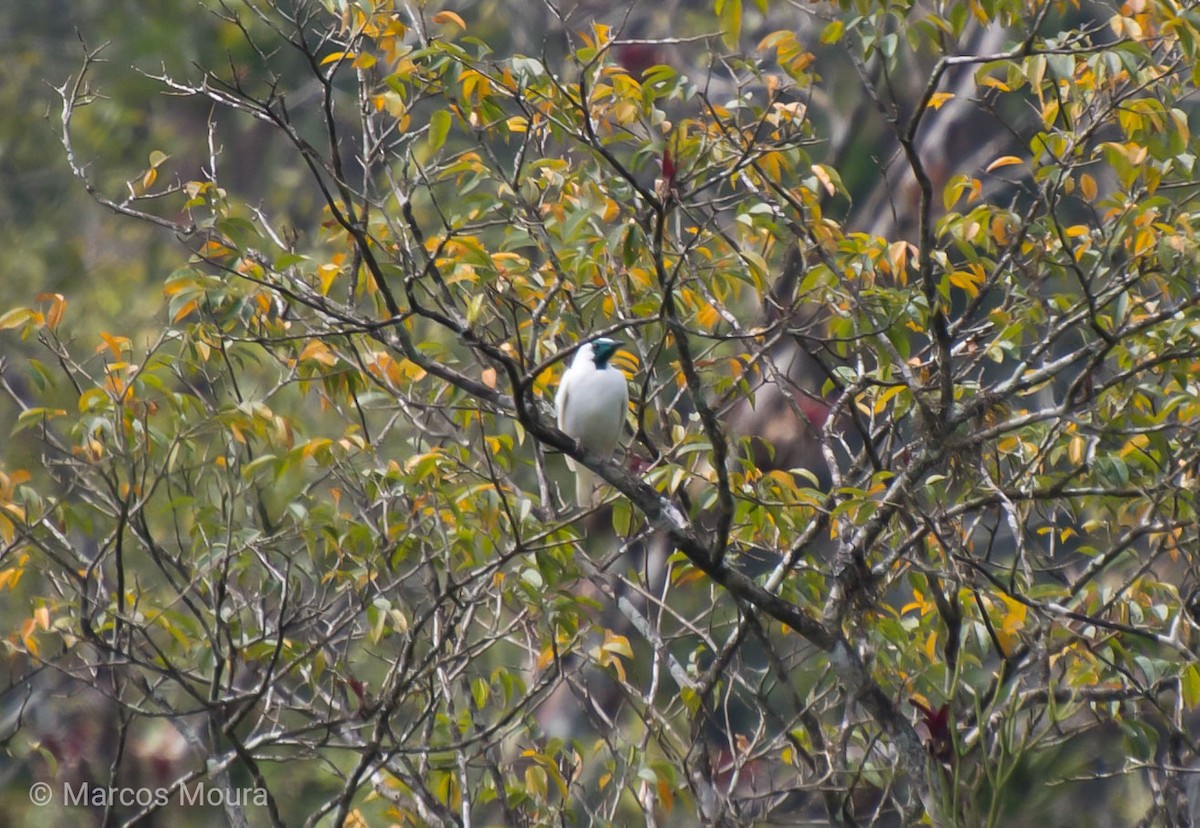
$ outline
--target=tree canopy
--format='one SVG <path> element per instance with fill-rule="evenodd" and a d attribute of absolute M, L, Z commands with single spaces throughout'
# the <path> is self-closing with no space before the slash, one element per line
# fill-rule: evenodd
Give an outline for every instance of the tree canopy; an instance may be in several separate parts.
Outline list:
<path fill-rule="evenodd" d="M 1200 479 L 1200 292 L 1195 138 L 1200 10 L 1175 0 L 1081 3 L 1049 0 L 667 2 L 660 7 L 332 0 L 215 0 L 196 8 L 187 38 L 171 35 L 172 4 L 148 4 L 129 41 L 106 46 L 83 27 L 70 75 L 51 79 L 59 170 L 147 250 L 124 301 L 154 312 L 136 323 L 92 311 L 67 282 L 25 296 L 12 280 L 0 316 L 10 443 L 0 464 L 0 590 L 5 596 L 3 735 L 11 779 L 49 782 L 59 808 L 67 785 L 154 787 L 168 800 L 92 803 L 108 824 L 137 824 L 168 811 L 240 825 L 1016 824 L 1189 825 L 1196 801 L 1200 547 L 1195 508 Z M 623 451 L 610 461 L 587 453 L 554 426 L 553 390 L 576 347 L 598 334 L 619 339 L 631 393 Z M 565 456 L 606 481 L 602 507 L 577 509 Z M 36 818 L 24 791 L 0 804 L 17 820 Z M 198 812 L 179 797 L 200 787 L 216 792 Z"/>

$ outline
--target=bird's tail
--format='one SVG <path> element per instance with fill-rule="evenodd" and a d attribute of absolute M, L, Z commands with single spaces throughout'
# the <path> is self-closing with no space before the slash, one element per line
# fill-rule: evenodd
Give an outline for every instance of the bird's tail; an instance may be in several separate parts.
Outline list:
<path fill-rule="evenodd" d="M 580 508 L 589 509 L 596 505 L 595 491 L 597 479 L 593 472 L 581 464 L 569 462 L 576 475 L 576 503 Z"/>

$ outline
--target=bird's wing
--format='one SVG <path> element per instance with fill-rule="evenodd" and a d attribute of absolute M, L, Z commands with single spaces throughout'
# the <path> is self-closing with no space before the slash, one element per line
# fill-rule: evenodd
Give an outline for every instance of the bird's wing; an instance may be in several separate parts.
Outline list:
<path fill-rule="evenodd" d="M 560 430 L 564 429 L 565 418 L 567 407 L 569 403 L 569 394 L 572 376 L 569 368 L 562 376 L 555 398 L 555 403 L 557 418 L 557 424 Z"/>
<path fill-rule="evenodd" d="M 562 376 L 555 399 L 555 404 L 557 416 L 557 425 L 560 430 L 565 430 L 566 413 L 570 397 L 570 390 L 574 377 L 569 367 Z M 568 456 L 566 460 L 568 467 L 573 471 L 576 467 L 574 461 Z"/>

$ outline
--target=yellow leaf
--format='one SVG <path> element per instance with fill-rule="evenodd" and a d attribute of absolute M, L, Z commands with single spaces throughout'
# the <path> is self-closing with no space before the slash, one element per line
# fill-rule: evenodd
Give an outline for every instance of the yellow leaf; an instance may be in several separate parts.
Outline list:
<path fill-rule="evenodd" d="M 629 641 L 626 636 L 613 633 L 611 630 L 605 630 L 605 639 L 602 645 L 602 649 L 607 652 L 618 654 L 629 658 L 633 658 L 633 652 Z"/>
<path fill-rule="evenodd" d="M 999 157 L 988 165 L 985 172 L 991 172 L 999 168 L 1012 165 L 1022 164 L 1023 160 L 1018 157 L 1009 155 Z"/>
<path fill-rule="evenodd" d="M 880 413 L 884 411 L 891 400 L 907 388 L 903 385 L 895 385 L 885 389 L 879 396 L 876 401 L 874 407 L 875 413 Z"/>
<path fill-rule="evenodd" d="M 1086 200 L 1090 201 L 1094 201 L 1097 195 L 1098 191 L 1097 183 L 1091 175 L 1085 173 L 1081 175 L 1079 183 L 1081 193 Z"/>
<path fill-rule="evenodd" d="M 1004 605 L 1004 613 L 1001 624 L 1002 630 L 1010 635 L 1014 634 L 1023 627 L 1027 616 L 1027 609 L 1026 605 L 1002 593 L 1000 597 Z"/>
<path fill-rule="evenodd" d="M 955 97 L 954 93 L 946 92 L 936 92 L 930 96 L 927 106 L 936 110 L 940 109 L 943 104 Z"/>
<path fill-rule="evenodd" d="M 710 304 L 704 303 L 697 313 L 696 318 L 697 324 L 702 328 L 711 330 L 717 325 L 720 320 L 720 315 L 716 308 Z"/>
<path fill-rule="evenodd" d="M 1082 463 L 1084 457 L 1085 441 L 1080 435 L 1074 435 L 1071 440 L 1068 446 L 1068 457 L 1071 462 L 1077 466 Z"/>
<path fill-rule="evenodd" d="M 830 174 L 823 164 L 813 164 L 812 169 L 815 176 L 829 195 L 833 196 L 836 192 L 836 187 Z"/>
<path fill-rule="evenodd" d="M 958 270 L 949 274 L 948 278 L 951 284 L 966 292 L 972 297 L 978 296 L 979 291 L 978 286 L 984 281 L 984 277 L 980 274 L 964 270 Z"/>
<path fill-rule="evenodd" d="M 1058 117 L 1061 109 L 1061 104 L 1056 100 L 1047 101 L 1043 106 L 1042 113 L 1043 123 L 1047 128 L 1054 124 Z"/>
<path fill-rule="evenodd" d="M 789 30 L 777 30 L 766 35 L 756 46 L 756 51 L 763 52 L 772 49 L 786 49 L 790 47 L 794 48 L 796 38 L 795 33 Z"/>
<path fill-rule="evenodd" d="M 4 330 L 19 327 L 34 316 L 34 312 L 27 308 L 14 308 L 0 316 L 0 330 Z"/>
<path fill-rule="evenodd" d="M 327 295 L 333 283 L 340 273 L 340 268 L 337 264 L 329 263 L 320 265 L 317 269 L 318 277 L 320 281 L 320 292 L 322 296 Z"/>
<path fill-rule="evenodd" d="M 297 359 L 301 362 L 311 360 L 328 367 L 334 366 L 338 360 L 325 343 L 318 339 L 312 339 L 306 345 Z"/>
<path fill-rule="evenodd" d="M 17 585 L 24 570 L 23 566 L 0 570 L 0 589 L 12 590 Z M 7 541 L 11 542 L 13 527 L 10 521 L 0 515 L 0 529 L 4 530 L 2 533 Z"/>
<path fill-rule="evenodd" d="M 903 273 L 906 268 L 909 251 L 909 244 L 905 241 L 904 240 L 893 242 L 888 246 L 888 260 L 892 273 L 897 275 Z"/>
<path fill-rule="evenodd" d="M 320 451 L 332 445 L 332 440 L 328 438 L 315 438 L 304 443 L 301 449 L 302 456 L 306 458 L 310 458 Z"/>
<path fill-rule="evenodd" d="M 1123 458 L 1130 454 L 1143 451 L 1149 442 L 1149 436 L 1146 434 L 1136 434 L 1129 439 L 1124 445 L 1119 452 L 1119 456 Z"/>
<path fill-rule="evenodd" d="M 324 65 L 349 58 L 353 59 L 358 56 L 356 53 L 347 51 L 341 51 L 332 53 L 323 58 L 320 65 Z"/>

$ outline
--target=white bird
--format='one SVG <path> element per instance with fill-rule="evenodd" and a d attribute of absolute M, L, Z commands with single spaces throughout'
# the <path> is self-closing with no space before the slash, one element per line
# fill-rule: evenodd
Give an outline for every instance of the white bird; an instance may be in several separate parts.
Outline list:
<path fill-rule="evenodd" d="M 608 460 L 618 445 L 628 408 L 628 394 L 626 376 L 608 362 L 621 343 L 605 338 L 598 338 L 581 346 L 563 375 L 555 399 L 558 427 L 587 451 Z M 576 472 L 576 503 L 586 508 L 594 505 L 595 474 L 567 457 L 568 466 Z"/>

